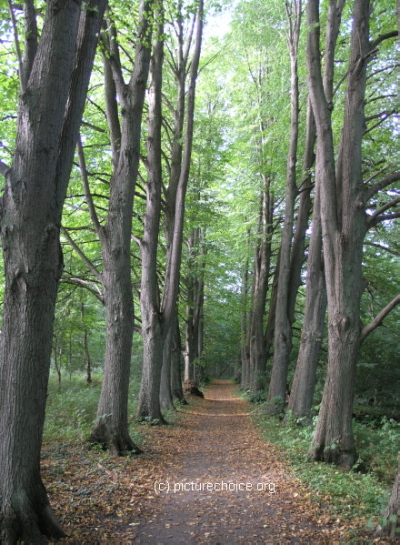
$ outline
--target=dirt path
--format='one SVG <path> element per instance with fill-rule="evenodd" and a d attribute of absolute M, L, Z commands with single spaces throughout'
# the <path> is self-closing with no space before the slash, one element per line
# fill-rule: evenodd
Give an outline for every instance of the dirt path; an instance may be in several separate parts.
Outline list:
<path fill-rule="evenodd" d="M 149 516 L 143 516 L 137 531 L 137 543 L 143 544 L 228 543 L 294 543 L 337 539 L 340 533 L 330 526 L 325 525 L 309 514 L 315 511 L 296 480 L 288 476 L 287 470 L 272 447 L 261 441 L 249 414 L 249 404 L 232 394 L 233 385 L 225 381 L 216 381 L 206 389 L 205 400 L 197 405 L 185 418 L 182 427 L 187 430 L 184 446 L 177 451 L 175 462 L 169 471 L 155 481 L 156 497 Z"/>
<path fill-rule="evenodd" d="M 251 405 L 233 395 L 234 386 L 227 381 L 217 381 L 205 390 L 205 399 L 194 402 L 174 426 L 145 429 L 145 454 L 130 458 L 117 458 L 98 451 L 88 450 L 87 445 L 49 445 L 43 452 L 42 470 L 51 503 L 69 537 L 63 543 L 156 545 L 210 544 L 350 543 L 349 534 L 341 520 L 332 520 L 328 512 L 311 501 L 310 492 L 291 475 L 278 449 L 261 439 L 249 413 Z M 366 536 L 359 534 L 357 543 L 365 543 Z"/>

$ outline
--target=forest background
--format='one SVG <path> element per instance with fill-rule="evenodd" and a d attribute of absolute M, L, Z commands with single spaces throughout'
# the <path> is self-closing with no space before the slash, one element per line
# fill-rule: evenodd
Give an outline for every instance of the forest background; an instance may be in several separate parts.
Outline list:
<path fill-rule="evenodd" d="M 91 440 L 120 455 L 140 450 L 129 429 L 132 410 L 140 421 L 161 424 L 177 402 L 184 402 L 182 379 L 201 383 L 213 377 L 232 377 L 265 414 L 281 417 L 294 438 L 300 432 L 310 442 L 308 457 L 370 472 L 375 463 L 371 453 L 379 438 L 388 444 L 387 457 L 377 469 L 387 486 L 395 479 L 400 407 L 399 322 L 399 240 L 398 57 L 398 26 L 394 2 L 268 2 L 249 1 L 224 5 L 195 3 L 108 3 L 101 30 L 92 34 L 98 42 L 71 168 L 63 170 L 62 221 L 53 221 L 60 232 L 62 255 L 53 328 L 51 310 L 46 328 L 50 341 L 47 360 L 51 365 L 48 413 L 81 375 L 96 391 L 91 407 L 78 408 L 72 419 L 78 427 L 83 421 Z M 29 313 L 11 316 L 6 297 L 15 297 L 15 278 L 30 274 L 31 269 L 14 271 L 30 259 L 13 232 L 36 257 L 43 244 L 29 227 L 50 192 L 44 187 L 16 222 L 14 212 L 16 186 L 26 175 L 17 170 L 28 156 L 33 137 L 20 142 L 37 104 L 27 98 L 38 55 L 34 45 L 46 41 L 46 2 L 25 2 L 24 6 L 1 1 L 0 87 L 1 99 L 0 152 L 3 189 L 2 233 L 5 256 L 1 299 L 4 303 L 2 361 L 13 361 L 7 338 L 19 339 L 30 328 L 15 329 L 15 321 L 31 324 L 31 335 L 41 339 L 40 326 Z M 105 2 L 89 2 L 84 11 L 100 20 Z M 3 364 L 2 382 L 12 384 L 7 365 Z M 34 391 L 47 392 L 47 379 L 39 387 L 32 378 Z M 43 132 L 49 135 L 55 119 L 48 119 Z M 50 86 L 44 112 L 55 96 Z M 37 161 L 38 179 L 46 157 Z M 353 414 L 365 429 L 352 421 Z"/>

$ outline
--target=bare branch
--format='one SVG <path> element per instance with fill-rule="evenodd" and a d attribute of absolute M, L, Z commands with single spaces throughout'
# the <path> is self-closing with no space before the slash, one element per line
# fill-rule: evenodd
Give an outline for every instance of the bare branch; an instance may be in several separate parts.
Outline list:
<path fill-rule="evenodd" d="M 380 244 L 367 241 L 368 242 L 364 242 L 365 245 L 377 248 L 381 250 L 391 254 L 395 256 L 400 257 L 400 251 L 398 250 L 393 250 L 392 248 L 386 247 Z"/>
<path fill-rule="evenodd" d="M 66 277 L 61 280 L 61 284 L 62 283 L 77 285 L 86 289 L 91 293 L 104 305 L 104 296 L 100 289 L 99 285 L 92 281 L 87 281 L 78 277 L 70 277 Z"/>
<path fill-rule="evenodd" d="M 393 30 L 393 31 L 380 35 L 375 41 L 371 43 L 371 50 L 374 50 L 379 44 L 388 39 L 394 38 L 398 36 L 398 32 L 397 30 Z"/>
<path fill-rule="evenodd" d="M 398 172 L 393 172 L 388 175 L 377 183 L 368 189 L 365 195 L 365 200 L 367 201 L 377 193 L 381 190 L 400 180 L 400 171 L 396 171 Z M 383 168 L 382 170 L 376 174 L 378 174 L 384 170 Z"/>
<path fill-rule="evenodd" d="M 399 196 L 386 203 L 377 210 L 369 217 L 368 222 L 369 225 L 374 225 L 379 222 L 383 221 L 382 218 L 382 214 L 388 210 L 389 209 L 397 205 L 400 201 L 400 196 Z M 385 219 L 390 219 L 386 216 L 384 216 Z"/>
<path fill-rule="evenodd" d="M 362 328 L 360 342 L 362 343 L 369 334 L 375 329 L 380 326 L 385 318 L 400 302 L 400 294 L 395 296 L 393 300 L 385 306 L 377 316 L 367 325 Z"/>
<path fill-rule="evenodd" d="M 78 142 L 78 153 L 82 182 L 86 200 L 88 205 L 90 216 L 99 237 L 100 238 L 102 234 L 102 230 L 95 208 L 92 196 L 90 191 L 88 177 L 84 152 L 81 138 L 79 135 Z"/>
<path fill-rule="evenodd" d="M 91 271 L 98 279 L 102 284 L 102 277 L 101 273 L 82 251 L 79 247 L 70 236 L 68 232 L 65 227 L 61 226 L 61 231 L 68 241 L 72 247 Z"/>

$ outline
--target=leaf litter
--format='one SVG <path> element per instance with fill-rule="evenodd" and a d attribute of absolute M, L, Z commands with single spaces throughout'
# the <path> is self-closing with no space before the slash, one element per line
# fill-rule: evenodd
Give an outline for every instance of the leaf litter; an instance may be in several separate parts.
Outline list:
<path fill-rule="evenodd" d="M 356 543 L 395 543 L 375 536 L 365 528 L 365 520 L 342 520 L 330 514 L 329 502 L 315 501 L 310 490 L 293 476 L 279 449 L 262 439 L 252 421 L 248 402 L 232 395 L 234 387 L 230 382 L 218 380 L 207 388 L 204 400 L 194 399 L 188 411 L 182 410 L 172 426 L 144 428 L 142 448 L 145 454 L 121 458 L 90 448 L 84 443 L 55 444 L 44 445 L 42 452 L 42 476 L 49 495 L 50 502 L 68 537 L 61 543 L 169 544 L 174 545 L 190 543 L 197 544 Z"/>

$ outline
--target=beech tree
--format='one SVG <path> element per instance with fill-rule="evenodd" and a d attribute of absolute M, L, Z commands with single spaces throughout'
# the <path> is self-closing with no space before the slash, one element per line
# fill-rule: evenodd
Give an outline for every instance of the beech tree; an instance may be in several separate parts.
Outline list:
<path fill-rule="evenodd" d="M 327 374 L 319 416 L 309 453 L 313 459 L 335 463 L 349 469 L 357 459 L 352 429 L 352 413 L 356 362 L 361 342 L 376 327 L 400 300 L 400 296 L 394 297 L 369 325 L 362 326 L 360 319 L 360 302 L 364 286 L 362 274 L 362 256 L 364 238 L 368 230 L 383 221 L 398 218 L 399 212 L 389 212 L 399 201 L 399 196 L 388 196 L 384 203 L 374 201 L 379 191 L 389 187 L 400 179 L 400 173 L 387 164 L 378 171 L 372 171 L 366 180 L 363 165 L 363 139 L 367 131 L 365 109 L 368 65 L 378 52 L 380 43 L 397 36 L 397 30 L 382 34 L 370 40 L 370 23 L 372 4 L 368 1 L 355 0 L 352 5 L 352 26 L 343 122 L 338 150 L 336 149 L 331 118 L 331 108 L 324 90 L 321 68 L 319 0 L 310 0 L 307 6 L 307 19 L 309 30 L 307 44 L 307 62 L 311 100 L 316 122 L 318 144 L 316 176 L 321 186 L 321 218 L 328 306 L 328 340 L 329 354 Z"/>
<path fill-rule="evenodd" d="M 48 1 L 42 30 L 39 35 L 36 11 L 33 1 L 25 0 L 24 11 L 26 33 L 23 54 L 19 54 L 20 94 L 16 143 L 11 167 L 3 170 L 6 180 L 6 187 L 1 203 L 1 231 L 6 281 L 0 351 L 0 499 L 0 541 L 9 545 L 19 541 L 39 543 L 45 542 L 43 535 L 60 539 L 64 534 L 51 509 L 45 488 L 41 480 L 39 465 L 49 370 L 56 296 L 63 265 L 59 236 L 63 202 L 65 197 L 98 35 L 106 0 L 76 1 Z"/>

